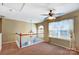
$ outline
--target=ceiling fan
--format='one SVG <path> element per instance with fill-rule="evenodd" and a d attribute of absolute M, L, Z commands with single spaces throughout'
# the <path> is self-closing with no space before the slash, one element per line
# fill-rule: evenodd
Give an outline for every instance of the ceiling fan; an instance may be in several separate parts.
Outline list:
<path fill-rule="evenodd" d="M 42 16 L 48 16 L 44 19 L 50 19 L 48 20 L 52 19 L 56 19 L 57 15 L 58 16 L 64 15 L 64 13 L 57 13 L 53 12 L 56 10 L 54 9 L 50 9 L 48 14 L 42 14 Z"/>

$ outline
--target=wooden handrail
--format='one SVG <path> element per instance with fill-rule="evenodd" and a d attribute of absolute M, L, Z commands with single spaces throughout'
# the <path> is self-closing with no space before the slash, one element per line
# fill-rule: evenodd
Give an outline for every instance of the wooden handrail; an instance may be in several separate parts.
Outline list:
<path fill-rule="evenodd" d="M 37 35 L 37 34 L 37 33 L 36 33 L 32 34 L 25 34 L 19 33 L 21 34 L 16 33 L 16 34 L 21 36 L 32 35 Z M 38 34 L 40 34 L 44 34 L 43 33 L 39 33 Z"/>

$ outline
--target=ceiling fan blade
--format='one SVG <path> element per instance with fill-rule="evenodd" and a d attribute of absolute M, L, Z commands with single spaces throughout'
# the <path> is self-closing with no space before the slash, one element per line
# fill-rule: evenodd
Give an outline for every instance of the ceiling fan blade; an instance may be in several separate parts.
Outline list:
<path fill-rule="evenodd" d="M 40 14 L 44 16 L 50 16 L 47 14 Z"/>
<path fill-rule="evenodd" d="M 64 13 L 57 13 L 54 15 L 64 15 Z"/>

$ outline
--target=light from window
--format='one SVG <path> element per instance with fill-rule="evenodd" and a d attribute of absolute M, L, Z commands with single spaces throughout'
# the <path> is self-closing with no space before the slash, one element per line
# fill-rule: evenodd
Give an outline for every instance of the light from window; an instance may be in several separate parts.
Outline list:
<path fill-rule="evenodd" d="M 71 35 L 72 32 L 73 34 L 73 26 L 74 22 L 73 19 L 67 19 L 69 20 L 64 20 L 62 21 L 49 23 L 49 37 L 58 38 L 68 40 L 72 39 L 71 38 L 72 33 Z"/>

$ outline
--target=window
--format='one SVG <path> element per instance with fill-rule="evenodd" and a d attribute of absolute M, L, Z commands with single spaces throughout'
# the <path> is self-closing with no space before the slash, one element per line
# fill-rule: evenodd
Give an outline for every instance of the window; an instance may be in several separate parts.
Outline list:
<path fill-rule="evenodd" d="M 42 25 L 38 27 L 38 37 L 43 38 L 44 36 L 44 27 Z"/>
<path fill-rule="evenodd" d="M 49 23 L 49 37 L 58 38 L 67 40 L 71 39 L 71 35 L 73 35 L 70 33 L 73 33 L 73 19 L 68 19 L 70 20 L 64 20 L 62 21 Z"/>

